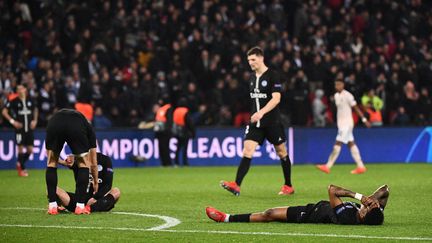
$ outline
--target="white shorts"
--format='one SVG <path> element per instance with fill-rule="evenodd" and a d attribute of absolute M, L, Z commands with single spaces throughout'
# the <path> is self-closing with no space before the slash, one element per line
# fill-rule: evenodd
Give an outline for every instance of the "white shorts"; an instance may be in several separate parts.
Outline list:
<path fill-rule="evenodd" d="M 336 137 L 336 141 L 342 142 L 342 143 L 346 144 L 349 142 L 354 141 L 353 130 L 353 126 L 345 126 L 347 127 L 342 127 L 338 128 L 338 133 Z"/>

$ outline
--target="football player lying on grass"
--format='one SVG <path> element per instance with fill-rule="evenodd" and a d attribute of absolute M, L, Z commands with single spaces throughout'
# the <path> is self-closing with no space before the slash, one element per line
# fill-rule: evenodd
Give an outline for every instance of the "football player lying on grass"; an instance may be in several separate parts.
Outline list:
<path fill-rule="evenodd" d="M 109 157 L 101 153 L 97 153 L 98 174 L 99 176 L 98 180 L 99 188 L 97 193 L 93 193 L 93 188 L 91 184 L 94 183 L 92 175 L 89 173 L 89 184 L 87 187 L 86 202 L 86 207 L 92 212 L 102 212 L 111 210 L 120 197 L 120 190 L 117 188 L 112 188 L 113 174 L 112 162 Z M 75 193 L 67 192 L 58 186 L 56 192 L 58 198 L 58 202 L 66 208 L 69 212 L 74 212 L 76 203 Z M 78 168 L 74 162 L 74 155 L 70 155 L 64 160 L 59 159 L 59 163 L 73 170 L 75 178 L 77 173 Z"/>
<path fill-rule="evenodd" d="M 345 224 L 356 225 L 354 224 L 375 225 L 379 225 L 383 224 L 384 218 L 383 212 L 389 196 L 389 189 L 387 185 L 380 186 L 370 197 L 333 185 L 328 186 L 329 201 L 321 201 L 315 204 L 308 204 L 304 206 L 291 206 L 272 208 L 260 213 L 238 214 L 227 214 L 210 207 L 206 207 L 206 213 L 209 218 L 217 222 L 270 222 L 274 221 L 292 223 L 322 223 Z M 360 201 L 362 205 L 352 202 L 343 202 L 340 197 L 347 197 L 354 198 Z"/>

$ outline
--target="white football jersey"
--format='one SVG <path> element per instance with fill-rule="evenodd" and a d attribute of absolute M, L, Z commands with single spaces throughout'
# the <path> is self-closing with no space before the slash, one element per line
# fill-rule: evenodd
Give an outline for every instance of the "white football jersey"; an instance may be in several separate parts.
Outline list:
<path fill-rule="evenodd" d="M 355 125 L 352 116 L 352 107 L 356 105 L 357 104 L 352 94 L 346 90 L 343 90 L 343 91 L 339 93 L 337 92 L 334 97 L 335 98 L 335 102 L 337 109 L 337 124 L 339 128 L 344 127 L 351 126 Z"/>

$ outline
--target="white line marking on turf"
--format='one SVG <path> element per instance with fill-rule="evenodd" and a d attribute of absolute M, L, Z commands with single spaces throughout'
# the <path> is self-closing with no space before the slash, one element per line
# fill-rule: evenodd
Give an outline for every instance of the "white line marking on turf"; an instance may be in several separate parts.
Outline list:
<path fill-rule="evenodd" d="M 252 235 L 257 235 L 290 236 L 294 236 L 317 237 L 341 238 L 362 239 L 377 239 L 400 240 L 424 241 L 432 241 L 432 238 L 426 237 L 405 237 L 379 236 L 357 235 L 348 235 L 326 234 L 300 233 L 289 233 L 267 232 L 252 232 L 230 231 L 214 231 L 192 230 L 159 230 L 162 232 L 185 233 L 198 233 L 221 234 L 229 234 Z"/>
<path fill-rule="evenodd" d="M 166 223 L 162 225 L 154 227 L 145 230 L 152 231 L 157 231 L 170 228 L 175 226 L 181 223 L 181 221 L 175 218 L 171 217 L 158 215 L 148 214 L 135 213 L 123 212 L 112 212 L 113 214 L 128 215 L 138 216 L 147 217 L 151 217 L 158 218 L 165 221 Z"/>
<path fill-rule="evenodd" d="M 73 226 L 44 225 L 18 225 L 0 224 L 0 227 L 7 227 L 30 228 L 46 228 L 69 229 L 73 229 L 106 230 L 129 231 L 154 231 L 159 232 L 182 233 L 195 233 L 218 234 L 229 234 L 252 235 L 282 236 L 293 236 L 314 237 L 339 238 L 362 239 L 382 239 L 389 240 L 424 241 L 432 241 L 432 238 L 422 237 L 396 237 L 378 236 L 356 235 L 348 235 L 326 234 L 299 233 L 288 233 L 266 232 L 250 232 L 228 231 L 215 231 L 193 230 L 158 230 L 138 228 L 102 227 L 95 227 Z"/>
<path fill-rule="evenodd" d="M 181 223 L 181 221 L 175 218 L 167 216 L 160 215 L 148 214 L 128 212 L 111 212 L 111 214 L 126 215 L 138 216 L 143 217 L 147 217 L 158 218 L 164 221 L 165 221 L 165 223 L 161 225 L 146 229 L 140 228 L 116 228 L 110 227 L 106 228 L 102 227 L 94 227 L 95 229 L 102 229 L 125 230 L 138 230 L 153 231 L 157 231 L 167 229 L 175 226 Z M 0 210 L 31 210 L 35 211 L 36 210 L 46 210 L 41 208 L 36 208 L 18 207 L 14 208 L 10 207 L 11 208 L 0 208 Z M 93 228 L 93 227 L 75 226 L 60 226 L 60 228 L 75 228 L 80 229 Z M 19 227 L 38 227 L 40 226 L 32 225 L 20 225 Z M 12 227 L 12 225 L 2 224 L 0 224 L 0 226 L 8 227 Z M 55 228 L 58 226 L 43 226 L 41 227 Z"/>
<path fill-rule="evenodd" d="M 177 226 L 181 221 L 172 217 L 156 215 L 124 212 L 112 212 L 112 214 L 120 214 L 147 217 L 154 217 L 162 219 L 167 223 L 160 226 L 150 228 L 146 229 L 142 228 L 114 227 L 97 227 L 75 226 L 46 225 L 28 225 L 20 224 L 16 225 L 12 224 L 0 224 L 0 227 L 36 228 L 47 228 L 70 229 L 88 229 L 107 230 L 130 231 L 151 231 L 175 233 L 195 233 L 218 234 L 229 234 L 252 235 L 288 236 L 318 237 L 337 238 L 364 239 L 373 239 L 396 240 L 419 241 L 432 241 L 432 237 L 417 237 L 379 236 L 357 235 L 348 235 L 326 234 L 300 233 L 294 233 L 296 232 L 289 233 L 267 232 L 252 232 L 230 231 L 216 231 L 194 230 L 170 230 L 166 228 Z M 0 210 L 46 210 L 41 208 L 0 208 Z"/>

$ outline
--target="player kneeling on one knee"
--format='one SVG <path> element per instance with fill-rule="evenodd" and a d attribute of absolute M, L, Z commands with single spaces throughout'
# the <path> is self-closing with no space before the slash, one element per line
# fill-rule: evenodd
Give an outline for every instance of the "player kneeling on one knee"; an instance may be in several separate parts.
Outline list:
<path fill-rule="evenodd" d="M 97 193 L 93 193 L 91 183 L 94 183 L 93 179 L 90 173 L 89 178 L 89 182 L 88 189 L 86 195 L 86 207 L 90 208 L 91 212 L 103 212 L 110 211 L 114 206 L 120 197 L 120 190 L 117 188 L 112 188 L 113 176 L 113 171 L 111 159 L 101 153 L 97 153 L 98 175 L 99 175 L 98 182 L 99 188 Z M 75 202 L 76 198 L 75 193 L 67 192 L 61 188 L 57 187 L 56 193 L 58 198 L 58 202 L 66 208 L 69 212 L 74 212 L 75 208 Z M 66 160 L 59 160 L 59 163 L 71 169 L 76 175 L 78 168 L 74 161 L 74 156 L 68 156 Z"/>

